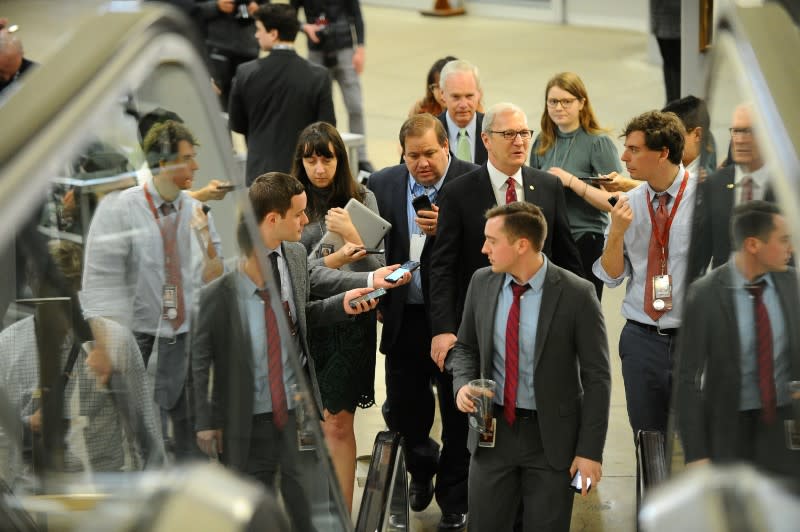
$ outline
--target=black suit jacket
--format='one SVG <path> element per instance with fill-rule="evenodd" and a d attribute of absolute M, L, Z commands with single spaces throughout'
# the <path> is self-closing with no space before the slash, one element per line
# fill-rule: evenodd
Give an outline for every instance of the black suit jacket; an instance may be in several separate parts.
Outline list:
<path fill-rule="evenodd" d="M 740 191 L 735 186 L 735 165 L 729 165 L 708 176 L 704 181 L 698 183 L 695 210 L 689 268 L 690 279 L 695 279 L 707 271 L 710 262 L 712 270 L 727 262 L 732 251 L 730 232 L 730 222 L 736 196 Z M 774 194 L 770 186 L 766 188 L 764 199 L 768 201 L 774 201 Z"/>
<path fill-rule="evenodd" d="M 550 263 L 544 281 L 534 349 L 534 372 L 533 383 L 538 421 L 545 456 L 553 469 L 567 469 L 576 455 L 601 462 L 608 424 L 611 382 L 607 338 L 602 311 L 593 287 L 590 283 Z M 459 330 L 457 343 L 447 359 L 447 367 L 453 374 L 453 394 L 474 378 L 492 378 L 496 306 L 505 275 L 492 272 L 490 268 L 482 268 L 476 272 L 469 287 L 463 321 Z M 472 454 L 477 450 L 477 431 L 470 430 L 468 446 Z"/>
<path fill-rule="evenodd" d="M 444 186 L 439 196 L 440 213 L 437 231 L 441 236 L 436 239 L 430 262 L 430 315 L 433 334 L 456 333 L 464 306 L 464 299 L 472 275 L 477 269 L 489 265 L 487 257 L 481 253 L 484 240 L 485 212 L 496 205 L 495 197 L 487 166 L 483 166 Z M 580 276 L 584 276 L 579 254 L 571 234 L 568 220 L 563 186 L 556 176 L 524 165 L 522 171 L 524 200 L 539 206 L 542 210 L 547 222 L 547 234 L 543 251 L 552 262 Z"/>
<path fill-rule="evenodd" d="M 387 264 L 401 264 L 409 259 L 410 236 L 408 232 L 407 203 L 408 179 L 408 169 L 404 163 L 380 170 L 370 176 L 368 185 L 375 195 L 381 215 L 392 224 L 392 228 L 384 240 Z M 400 328 L 408 291 L 408 284 L 391 290 L 380 300 L 379 307 L 383 317 L 383 325 L 380 349 L 384 354 L 390 352 L 401 334 Z M 450 160 L 450 165 L 443 179 L 442 187 L 460 176 L 478 168 L 478 166 L 468 162 L 462 161 L 453 156 Z M 429 282 L 429 264 L 430 256 L 436 237 L 427 237 L 422 253 L 420 273 L 426 304 Z"/>
<path fill-rule="evenodd" d="M 248 149 L 246 176 L 248 186 L 255 177 L 270 171 L 290 172 L 295 148 L 299 134 L 305 127 L 317 121 L 324 121 L 336 125 L 331 88 L 331 80 L 326 68 L 312 64 L 291 49 L 272 50 L 268 56 L 244 63 L 238 67 L 232 85 L 229 106 L 229 125 L 231 129 L 246 136 Z"/>
<path fill-rule="evenodd" d="M 196 424 L 196 430 L 223 429 L 225 460 L 228 465 L 241 470 L 247 463 L 253 411 L 254 391 L 253 357 L 249 331 L 239 309 L 239 296 L 236 277 L 240 274 L 235 271 L 226 274 L 211 283 L 201 291 L 198 319 L 194 321 L 192 349 L 192 368 Z M 329 323 L 348 319 L 343 307 L 343 294 L 321 300 L 309 301 L 313 283 L 309 278 L 305 248 L 300 243 L 285 243 L 282 248 L 291 277 L 300 343 L 305 362 L 305 378 L 310 385 L 317 414 L 321 416 L 322 404 L 313 361 L 307 345 L 308 323 Z M 328 293 L 336 292 L 340 288 L 347 289 L 366 285 L 366 276 L 346 275 L 334 270 L 326 269 L 310 274 L 315 278 L 316 290 L 322 290 L 322 284 L 329 286 Z M 212 392 L 210 401 L 208 396 L 210 372 L 212 365 L 214 369 Z"/>
<path fill-rule="evenodd" d="M 482 122 L 484 114 L 476 111 L 476 129 L 475 150 L 474 163 L 478 165 L 482 165 L 486 163 L 488 159 L 486 148 L 480 136 L 482 129 Z M 448 135 L 448 140 L 450 137 L 450 133 L 447 122 L 446 117 L 447 110 L 444 110 L 438 117 Z M 451 145 L 450 148 L 451 153 L 455 157 L 456 146 Z"/>
<path fill-rule="evenodd" d="M 737 459 L 736 444 L 739 440 L 739 408 L 741 381 L 740 359 L 741 355 L 735 301 L 733 296 L 731 271 L 735 266 L 729 262 L 693 283 L 688 292 L 678 346 L 678 359 L 676 403 L 680 432 L 687 461 L 708 458 L 717 461 L 727 461 Z M 771 273 L 778 293 L 788 338 L 788 351 L 790 358 L 790 380 L 800 380 L 800 329 L 796 325 L 800 319 L 800 300 L 796 271 L 790 267 L 787 272 Z"/>

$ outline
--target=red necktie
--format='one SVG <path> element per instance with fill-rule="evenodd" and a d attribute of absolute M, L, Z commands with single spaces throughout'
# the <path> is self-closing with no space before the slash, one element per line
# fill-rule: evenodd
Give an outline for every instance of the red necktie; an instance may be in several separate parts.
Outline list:
<path fill-rule="evenodd" d="M 753 180 L 751 176 L 745 176 L 741 182 L 742 191 L 741 192 L 740 202 L 745 202 L 753 200 Z"/>
<path fill-rule="evenodd" d="M 181 264 L 178 248 L 177 238 L 178 228 L 178 216 L 169 217 L 176 210 L 173 204 L 164 202 L 160 209 L 163 215 L 161 222 L 163 246 L 165 266 L 165 278 L 166 284 L 174 286 L 176 290 L 176 309 L 177 313 L 175 318 L 168 318 L 175 332 L 183 324 L 185 317 L 184 293 L 182 287 Z"/>
<path fill-rule="evenodd" d="M 668 258 L 668 250 L 664 250 L 664 254 L 663 258 L 664 264 L 662 269 L 662 251 L 661 246 L 656 239 L 655 232 L 651 230 L 651 236 L 649 244 L 647 270 L 644 295 L 644 312 L 655 322 L 666 312 L 653 309 L 653 288 L 652 284 L 654 276 L 666 273 L 666 262 Z M 659 234 L 663 235 L 665 230 L 668 217 L 666 205 L 669 198 L 669 193 L 663 193 L 657 196 L 659 202 L 655 214 L 655 221 L 658 226 Z"/>
<path fill-rule="evenodd" d="M 762 407 L 762 419 L 764 423 L 769 424 L 775 420 L 776 412 L 776 397 L 774 377 L 772 332 L 769 317 L 766 306 L 763 301 L 763 292 L 766 286 L 766 280 L 761 280 L 760 282 L 745 286 L 753 299 L 756 334 L 756 348 L 758 364 L 759 384 Z"/>
<path fill-rule="evenodd" d="M 506 182 L 507 186 L 506 197 L 506 204 L 512 203 L 517 201 L 517 196 L 515 188 L 515 180 L 511 177 L 509 177 Z"/>
<path fill-rule="evenodd" d="M 509 425 L 513 425 L 516 416 L 515 411 L 518 385 L 519 363 L 519 334 L 520 300 L 523 293 L 529 288 L 528 284 L 522 285 L 512 282 L 513 301 L 508 313 L 505 341 L 505 378 L 503 399 L 504 409 L 504 417 Z"/>
<path fill-rule="evenodd" d="M 265 289 L 256 291 L 264 304 L 264 312 L 267 335 L 267 353 L 268 375 L 273 415 L 273 423 L 278 430 L 284 427 L 288 419 L 287 402 L 284 386 L 281 341 L 276 316 L 271 306 L 268 291 Z"/>

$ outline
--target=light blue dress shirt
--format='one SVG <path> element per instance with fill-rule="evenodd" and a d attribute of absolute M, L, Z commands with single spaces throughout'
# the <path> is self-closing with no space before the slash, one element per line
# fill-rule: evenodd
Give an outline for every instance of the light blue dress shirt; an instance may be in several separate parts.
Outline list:
<path fill-rule="evenodd" d="M 414 234 L 424 235 L 423 230 L 413 221 L 417 214 L 412 204 L 412 200 L 415 196 L 413 191 L 417 182 L 409 172 L 407 181 L 406 194 L 407 218 L 409 242 Z M 406 302 L 409 304 L 420 304 L 424 303 L 421 281 L 421 270 L 423 266 L 412 273 L 412 280 L 409 285 Z M 448 163 L 442 178 L 429 187 L 425 187 L 424 191 L 429 197 L 432 204 L 435 204 L 440 190 L 443 184 L 443 179 L 449 169 L 450 161 L 448 157 Z"/>
<path fill-rule="evenodd" d="M 544 282 L 548 266 L 548 259 L 542 254 L 544 262 L 540 270 L 526 283 L 531 287 L 520 297 L 519 352 L 518 385 L 516 407 L 525 409 L 536 410 L 534 383 L 534 353 Z M 493 367 L 493 379 L 497 385 L 495 400 L 496 404 L 502 404 L 504 392 L 505 374 L 505 353 L 506 330 L 509 311 L 513 302 L 511 283 L 515 282 L 510 274 L 506 274 L 497 302 L 493 337 L 494 351 L 492 359 Z"/>
<path fill-rule="evenodd" d="M 754 311 L 754 299 L 745 287 L 749 283 L 742 275 L 731 258 L 729 262 L 732 279 L 732 286 L 740 345 L 740 359 L 741 377 L 739 410 L 752 410 L 761 408 L 758 365 L 758 356 L 756 342 L 756 327 Z M 777 405 L 781 406 L 790 403 L 790 395 L 787 387 L 790 379 L 790 369 L 786 328 L 778 294 L 771 275 L 767 274 L 761 277 L 767 281 L 762 297 L 768 313 L 773 342 L 773 364 Z"/>
<path fill-rule="evenodd" d="M 648 251 L 652 228 L 647 201 L 647 191 L 649 191 L 654 210 L 658 205 L 657 192 L 645 183 L 627 193 L 633 213 L 633 220 L 624 235 L 624 270 L 619 277 L 613 278 L 604 270 L 600 258 L 593 264 L 592 273 L 611 288 L 618 286 L 629 276 L 621 311 L 623 317 L 642 323 L 656 325 L 663 329 L 679 328 L 686 286 L 686 277 L 697 182 L 693 179 L 689 179 L 671 226 L 669 242 L 669 255 L 667 263 L 667 271 L 672 277 L 672 301 L 673 309 L 663 314 L 656 324 L 644 311 L 645 289 Z M 671 212 L 685 172 L 681 163 L 674 181 L 667 191 L 670 195 L 666 211 Z M 606 244 L 608 237 L 610 224 L 605 233 Z"/>

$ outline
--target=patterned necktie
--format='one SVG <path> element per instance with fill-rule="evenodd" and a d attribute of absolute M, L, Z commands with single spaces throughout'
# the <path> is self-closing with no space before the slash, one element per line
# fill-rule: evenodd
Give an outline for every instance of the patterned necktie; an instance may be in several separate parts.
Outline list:
<path fill-rule="evenodd" d="M 506 193 L 506 204 L 512 203 L 517 201 L 517 197 L 515 185 L 515 180 L 510 176 L 506 181 L 507 188 Z"/>
<path fill-rule="evenodd" d="M 270 303 L 268 290 L 257 290 L 257 294 L 263 301 L 264 314 L 267 337 L 267 355 L 268 377 L 272 405 L 273 423 L 277 429 L 281 429 L 285 426 L 288 418 L 287 401 L 284 386 L 281 341 L 276 316 Z"/>
<path fill-rule="evenodd" d="M 752 177 L 748 175 L 743 178 L 741 182 L 741 189 L 742 187 L 740 198 L 741 203 L 753 200 L 753 181 Z"/>
<path fill-rule="evenodd" d="M 176 293 L 176 314 L 174 318 L 167 318 L 176 332 L 185 320 L 185 310 L 184 295 L 182 284 L 181 265 L 178 242 L 178 216 L 169 217 L 177 211 L 173 203 L 163 202 L 160 208 L 163 217 L 158 221 L 161 225 L 165 266 L 165 283 L 175 287 Z"/>
<path fill-rule="evenodd" d="M 471 149 L 470 143 L 468 137 L 466 128 L 460 128 L 458 135 L 456 157 L 461 160 L 469 162 L 472 162 Z"/>
<path fill-rule="evenodd" d="M 661 275 L 666 272 L 666 264 L 668 257 L 668 250 L 664 250 L 664 255 L 663 259 L 664 263 L 662 268 L 662 259 L 661 246 L 657 240 L 655 235 L 655 231 L 651 229 L 651 236 L 649 244 L 647 270 L 644 295 L 644 311 L 653 321 L 657 321 L 666 311 L 659 311 L 653 308 L 653 276 Z M 659 233 L 663 239 L 668 215 L 666 206 L 670 196 L 667 192 L 657 195 L 658 202 L 658 206 L 655 212 L 655 222 L 658 227 Z"/>
<path fill-rule="evenodd" d="M 766 281 L 762 280 L 756 283 L 744 286 L 753 299 L 756 336 L 756 353 L 757 353 L 759 385 L 762 408 L 761 417 L 764 424 L 771 424 L 776 418 L 776 394 L 774 377 L 772 332 L 768 312 L 763 300 L 763 292 L 766 286 Z"/>
<path fill-rule="evenodd" d="M 505 380 L 503 397 L 504 411 L 504 417 L 509 425 L 513 425 L 516 415 L 515 411 L 518 385 L 519 363 L 519 332 L 520 302 L 522 294 L 529 288 L 528 284 L 522 285 L 512 282 L 513 301 L 509 311 L 507 322 L 505 340 Z"/>

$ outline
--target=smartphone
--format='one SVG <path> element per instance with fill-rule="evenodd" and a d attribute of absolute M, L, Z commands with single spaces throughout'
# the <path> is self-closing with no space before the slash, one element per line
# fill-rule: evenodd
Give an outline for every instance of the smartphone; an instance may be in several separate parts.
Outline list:
<path fill-rule="evenodd" d="M 612 196 L 608 198 L 608 200 L 609 204 L 613 207 L 617 204 L 618 200 L 618 197 L 616 196 Z"/>
<path fill-rule="evenodd" d="M 362 250 L 363 250 L 368 254 L 382 254 L 386 251 L 385 250 L 384 248 L 358 248 L 357 251 Z"/>
<path fill-rule="evenodd" d="M 432 205 L 430 199 L 427 194 L 424 193 L 412 199 L 412 205 L 416 213 L 422 210 L 426 210 L 429 211 L 433 210 Z"/>
<path fill-rule="evenodd" d="M 605 182 L 612 181 L 613 179 L 606 176 L 589 176 L 585 177 L 579 177 L 580 180 L 585 181 L 592 183 L 600 183 Z"/>
<path fill-rule="evenodd" d="M 384 278 L 387 282 L 394 283 L 398 282 L 403 276 L 407 272 L 412 272 L 419 268 L 420 263 L 416 261 L 408 261 L 403 264 L 396 270 Z"/>
<path fill-rule="evenodd" d="M 231 191 L 235 189 L 237 185 L 229 184 L 221 184 L 223 185 L 218 185 L 217 184 L 216 189 L 220 191 Z"/>
<path fill-rule="evenodd" d="M 570 486 L 578 493 L 582 493 L 581 486 L 581 481 L 582 477 L 580 471 L 581 470 L 577 470 L 571 481 Z M 586 479 L 586 486 L 587 494 L 591 489 L 591 478 Z"/>
<path fill-rule="evenodd" d="M 378 288 L 368 293 L 358 297 L 350 300 L 349 304 L 351 308 L 356 308 L 359 303 L 379 298 L 386 294 L 386 290 L 382 288 Z"/>

